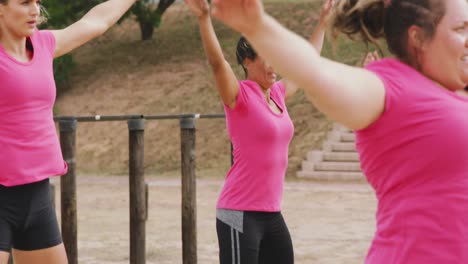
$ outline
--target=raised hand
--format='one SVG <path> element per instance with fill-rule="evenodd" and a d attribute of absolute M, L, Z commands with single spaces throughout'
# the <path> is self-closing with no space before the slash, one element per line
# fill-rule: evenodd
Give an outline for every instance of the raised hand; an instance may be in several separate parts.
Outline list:
<path fill-rule="evenodd" d="M 325 0 L 325 1 L 321 8 L 320 17 L 320 22 L 325 23 L 329 16 L 330 16 L 331 12 L 332 9 L 335 4 L 335 0 Z"/>
<path fill-rule="evenodd" d="M 375 52 L 368 52 L 362 64 L 363 64 L 363 67 L 365 67 L 369 64 L 380 59 L 380 57 L 377 51 L 373 51 Z"/>
<path fill-rule="evenodd" d="M 319 20 L 312 34 L 309 39 L 312 45 L 316 48 L 317 52 L 321 52 L 323 45 L 327 21 L 331 13 L 331 11 L 336 1 L 332 0 L 325 0 L 321 8 Z"/>
<path fill-rule="evenodd" d="M 256 26 L 261 20 L 265 15 L 264 11 L 263 6 L 260 0 L 212 0 L 212 15 L 237 31 L 243 33 L 245 33 L 256 29 Z"/>
<path fill-rule="evenodd" d="M 207 1 L 205 0 L 184 0 L 196 17 L 201 17 L 205 15 L 209 14 L 209 5 Z"/>

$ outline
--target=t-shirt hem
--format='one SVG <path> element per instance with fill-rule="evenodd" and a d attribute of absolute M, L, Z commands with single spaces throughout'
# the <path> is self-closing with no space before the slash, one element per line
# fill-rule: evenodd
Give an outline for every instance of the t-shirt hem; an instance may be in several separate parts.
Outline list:
<path fill-rule="evenodd" d="M 53 177 L 59 177 L 64 175 L 67 171 L 67 167 L 65 164 L 64 170 L 58 173 L 54 173 L 48 174 L 45 176 L 34 177 L 22 178 L 20 180 L 12 181 L 8 181 L 4 182 L 0 181 L 0 185 L 7 187 L 11 187 L 39 182 L 46 179 Z"/>
<path fill-rule="evenodd" d="M 235 206 L 217 205 L 216 208 L 217 209 L 238 210 L 236 211 L 246 211 L 265 212 L 281 212 L 281 208 L 273 207 L 263 207 L 239 206 L 240 207 Z"/>

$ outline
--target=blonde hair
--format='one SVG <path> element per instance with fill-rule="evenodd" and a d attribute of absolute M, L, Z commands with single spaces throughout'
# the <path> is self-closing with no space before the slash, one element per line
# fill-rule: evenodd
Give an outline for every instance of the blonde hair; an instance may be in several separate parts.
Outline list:
<path fill-rule="evenodd" d="M 46 9 L 43 5 L 40 5 L 40 16 L 38 21 L 38 25 L 45 23 L 49 20 L 48 19 L 50 16 Z"/>

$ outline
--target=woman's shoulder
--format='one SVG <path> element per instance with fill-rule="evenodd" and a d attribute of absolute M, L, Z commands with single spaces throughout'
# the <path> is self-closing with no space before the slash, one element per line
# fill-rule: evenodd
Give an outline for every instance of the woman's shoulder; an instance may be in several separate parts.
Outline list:
<path fill-rule="evenodd" d="M 413 67 L 402 61 L 396 58 L 387 58 L 371 63 L 364 68 L 374 73 L 382 78 L 397 80 L 401 80 L 413 82 L 418 81 L 425 81 L 428 79 L 423 74 Z"/>
<path fill-rule="evenodd" d="M 31 38 L 37 41 L 35 42 L 48 47 L 55 47 L 55 37 L 51 30 L 44 29 L 40 30 L 36 29 L 33 34 Z"/>
<path fill-rule="evenodd" d="M 271 92 L 272 94 L 276 94 L 280 97 L 284 99 L 286 95 L 286 88 L 283 82 L 281 80 L 274 83 L 271 88 Z"/>
<path fill-rule="evenodd" d="M 254 87 L 258 84 L 256 82 L 249 80 L 245 79 L 243 80 L 239 80 L 238 82 L 240 87 L 244 88 L 247 87 Z"/>

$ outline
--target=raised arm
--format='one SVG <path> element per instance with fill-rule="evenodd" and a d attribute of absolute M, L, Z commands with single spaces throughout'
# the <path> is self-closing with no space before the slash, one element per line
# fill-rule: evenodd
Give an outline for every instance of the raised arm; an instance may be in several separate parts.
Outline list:
<path fill-rule="evenodd" d="M 122 16 L 132 5 L 137 0 L 109 0 L 98 5 L 93 8 L 82 18 L 78 21 L 64 29 L 52 31 L 55 37 L 56 41 L 55 58 L 65 54 L 82 45 L 94 38 L 101 35 L 117 22 Z"/>
<path fill-rule="evenodd" d="M 332 7 L 334 6 L 335 2 L 334 0 L 326 0 L 322 6 L 320 13 L 319 20 L 314 30 L 309 39 L 310 43 L 314 46 L 318 53 L 320 54 L 323 46 L 326 26 L 327 21 L 331 12 Z M 282 81 L 286 89 L 286 99 L 290 98 L 290 97 L 296 93 L 299 87 L 293 82 L 287 79 L 283 79 Z"/>
<path fill-rule="evenodd" d="M 184 0 L 197 18 L 205 52 L 210 65 L 214 74 L 217 90 L 223 102 L 232 109 L 236 104 L 236 99 L 239 91 L 239 87 L 237 79 L 231 67 L 224 57 L 221 47 L 217 38 L 212 24 L 209 10 L 209 6 L 206 0 Z"/>
<path fill-rule="evenodd" d="M 324 4 L 322 6 L 319 18 L 317 25 L 314 29 L 314 30 L 309 39 L 310 43 L 314 46 L 318 53 L 320 54 L 323 46 L 326 26 L 327 25 L 327 21 L 331 13 L 332 8 L 335 4 L 335 0 L 325 0 Z"/>
<path fill-rule="evenodd" d="M 331 118 L 353 129 L 360 129 L 368 126 L 380 116 L 384 109 L 385 92 L 383 83 L 375 74 L 363 69 L 342 64 L 320 57 L 319 53 L 307 41 L 285 28 L 264 12 L 261 0 L 213 0 L 214 7 L 213 15 L 236 30 L 244 34 L 263 58 L 267 60 L 278 72 L 304 89 L 310 100 L 315 104 L 317 108 Z"/>

